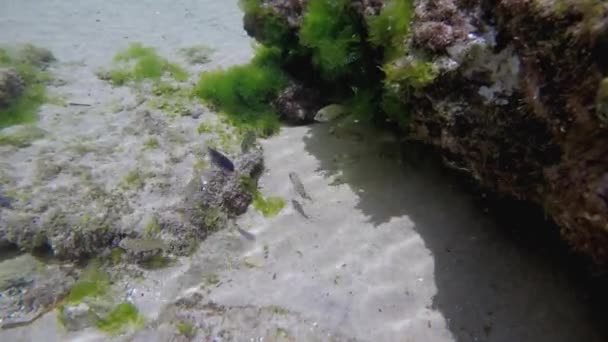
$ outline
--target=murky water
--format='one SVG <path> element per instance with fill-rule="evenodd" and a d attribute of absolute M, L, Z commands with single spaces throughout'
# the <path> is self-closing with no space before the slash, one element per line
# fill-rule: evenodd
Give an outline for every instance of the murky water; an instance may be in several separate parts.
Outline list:
<path fill-rule="evenodd" d="M 398 341 L 602 341 L 607 339 L 604 323 L 595 314 L 593 283 L 574 267 L 579 267 L 548 234 L 532 238 L 525 232 L 546 229 L 542 221 L 521 211 L 510 211 L 515 218 L 484 213 L 484 208 L 435 162 L 406 151 L 402 163 L 374 138 L 373 134 L 360 127 L 364 140 L 340 139 L 329 133 L 329 125 L 282 129 L 282 133 L 263 142 L 266 170 L 261 179 L 261 190 L 265 195 L 282 196 L 289 204 L 276 218 L 266 218 L 253 209 L 239 219 L 239 225 L 257 237 L 253 242 L 228 229 L 203 241 L 198 252 L 167 269 L 148 273 L 144 280 L 121 283 L 150 324 L 141 331 L 115 339 L 164 341 L 173 339 L 164 324 L 168 306 L 178 298 L 203 289 L 201 303 L 215 303 L 228 309 L 207 316 L 210 331 L 229 330 L 234 341 L 256 340 L 264 335 L 272 340 L 323 341 L 327 340 Z M 1 165 L 21 166 L 17 186 L 34 186 L 43 195 L 70 181 L 61 177 L 43 185 L 34 183 L 30 169 L 39 158 L 87 166 L 101 183 L 110 185 L 127 172 L 139 155 L 134 148 L 147 136 L 125 135 L 124 128 L 143 129 L 128 106 L 135 98 L 129 89 L 113 88 L 97 79 L 94 71 L 109 64 L 114 54 L 135 40 L 154 47 L 168 58 L 178 58 L 176 50 L 202 43 L 217 49 L 210 64 L 188 67 L 191 73 L 244 62 L 251 56 L 251 42 L 241 28 L 241 15 L 235 1 L 86 1 L 58 0 L 48 1 L 2 1 L 0 15 L 0 43 L 31 42 L 51 49 L 61 63 L 50 70 L 68 82 L 51 90 L 72 100 L 92 104 L 92 108 L 62 108 L 43 106 L 40 125 L 52 135 L 45 144 L 3 154 Z M 190 118 L 178 118 L 159 125 L 182 138 L 181 148 L 165 149 L 150 157 L 149 165 L 173 190 L 146 193 L 135 199 L 133 221 L 151 212 L 166 213 L 191 174 L 199 136 L 195 131 L 199 122 Z M 57 326 L 56 313 L 50 312 L 29 327 L 0 331 L 0 341 L 109 340 L 107 336 L 88 328 L 84 333 L 67 333 Z M 91 157 L 69 155 L 65 147 L 84 136 L 98 142 Z M 313 201 L 299 199 L 289 180 L 288 173 L 297 171 Z M 297 198 L 309 218 L 302 217 L 289 202 Z M 164 160 L 179 155 L 182 161 L 174 165 Z M 117 113 L 109 108 L 118 103 L 124 105 Z M 169 137 L 161 143 L 173 144 Z M 109 147 L 126 146 L 119 150 Z"/>

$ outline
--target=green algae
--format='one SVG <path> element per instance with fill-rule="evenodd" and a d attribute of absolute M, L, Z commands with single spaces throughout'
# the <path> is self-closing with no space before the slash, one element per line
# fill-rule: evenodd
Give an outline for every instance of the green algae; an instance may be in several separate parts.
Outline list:
<path fill-rule="evenodd" d="M 138 190 L 143 188 L 145 185 L 145 176 L 141 171 L 136 169 L 129 172 L 123 179 L 122 185 L 126 188 Z"/>
<path fill-rule="evenodd" d="M 31 123 L 36 121 L 39 107 L 49 100 L 46 94 L 46 85 L 51 78 L 49 73 L 42 71 L 43 66 L 55 60 L 51 53 L 45 49 L 36 47 L 30 44 L 26 44 L 15 51 L 0 48 L 0 68 L 5 68 L 14 69 L 24 82 L 24 89 L 22 94 L 15 99 L 5 108 L 0 108 L 0 128 L 6 127 L 18 124 Z"/>
<path fill-rule="evenodd" d="M 147 47 L 140 43 L 131 43 L 127 49 L 118 53 L 114 58 L 116 65 L 109 73 L 109 80 L 113 85 L 118 86 L 123 85 L 129 82 L 139 82 L 146 80 L 159 81 L 164 75 L 168 75 L 176 81 L 184 81 L 188 79 L 188 75 L 186 71 L 176 64 L 170 62 L 166 59 L 157 54 L 153 48 Z"/>
<path fill-rule="evenodd" d="M 148 222 L 145 227 L 144 232 L 144 237 L 148 238 L 152 238 L 156 236 L 160 233 L 161 228 L 157 218 L 153 217 Z"/>
<path fill-rule="evenodd" d="M 112 265 L 117 265 L 121 263 L 123 259 L 123 255 L 126 253 L 120 248 L 114 248 L 110 250 L 109 261 Z"/>
<path fill-rule="evenodd" d="M 384 60 L 389 61 L 405 53 L 406 46 L 404 42 L 409 33 L 414 14 L 413 0 L 389 0 L 383 8 L 379 15 L 367 17 L 366 20 L 369 34 L 368 40 L 371 44 L 384 50 Z"/>
<path fill-rule="evenodd" d="M 195 170 L 202 170 L 207 168 L 208 167 L 208 163 L 204 160 L 200 159 L 202 160 L 197 160 L 193 166 Z"/>
<path fill-rule="evenodd" d="M 117 305 L 106 317 L 99 320 L 96 324 L 98 329 L 112 335 L 119 335 L 131 330 L 129 329 L 136 330 L 142 328 L 145 323 L 144 317 L 139 312 L 137 308 L 132 304 L 128 302 L 124 302 Z"/>
<path fill-rule="evenodd" d="M 343 0 L 329 1 L 325 0 L 310 0 L 306 9 L 299 32 L 300 44 L 313 50 L 312 60 L 316 67 L 323 73 L 324 77 L 330 80 L 350 72 L 350 67 L 353 62 L 358 61 L 361 57 L 357 47 L 361 44 L 361 39 L 354 25 L 354 21 L 349 12 L 349 0 Z"/>
<path fill-rule="evenodd" d="M 176 325 L 177 330 L 180 335 L 190 338 L 194 337 L 196 335 L 197 327 L 192 324 L 188 322 L 183 321 L 179 321 Z"/>
<path fill-rule="evenodd" d="M 260 136 L 268 136 L 278 132 L 279 126 L 278 117 L 269 103 L 287 84 L 287 77 L 279 67 L 280 53 L 279 49 L 259 47 L 254 58 L 248 65 L 240 65 L 225 69 L 221 69 L 203 73 L 194 89 L 193 94 L 207 103 L 219 109 L 229 120 L 231 124 L 237 127 L 249 127 Z"/>
<path fill-rule="evenodd" d="M 110 279 L 108 274 L 100 269 L 95 263 L 87 268 L 78 281 L 78 282 L 73 285 L 65 300 L 67 304 L 77 304 L 88 298 L 97 298 L 103 296 L 108 292 L 110 285 Z"/>
<path fill-rule="evenodd" d="M 46 135 L 46 131 L 43 130 L 34 125 L 25 125 L 13 130 L 0 133 L 0 146 L 4 145 L 22 148 L 30 146 L 33 142 L 42 138 Z"/>
<path fill-rule="evenodd" d="M 284 208 L 286 203 L 284 199 L 280 197 L 264 197 L 260 194 L 256 195 L 258 196 L 254 196 L 253 205 L 256 209 L 262 213 L 266 217 L 274 217 L 279 214 L 282 209 Z"/>
<path fill-rule="evenodd" d="M 144 147 L 147 149 L 158 149 L 160 146 L 160 144 L 157 138 L 155 137 L 149 137 L 144 143 Z"/>
<path fill-rule="evenodd" d="M 283 198 L 274 196 L 269 197 L 265 197 L 262 195 L 254 181 L 250 177 L 242 176 L 240 179 L 241 186 L 249 193 L 253 196 L 253 204 L 254 208 L 262 213 L 266 217 L 273 217 L 279 214 L 281 210 L 286 206 L 286 202 Z"/>

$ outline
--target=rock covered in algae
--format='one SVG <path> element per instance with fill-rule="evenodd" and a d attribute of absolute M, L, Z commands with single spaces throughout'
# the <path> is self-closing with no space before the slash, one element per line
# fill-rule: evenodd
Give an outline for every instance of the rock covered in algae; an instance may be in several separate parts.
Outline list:
<path fill-rule="evenodd" d="M 388 96 L 390 106 L 384 107 L 392 121 L 398 122 L 407 138 L 436 146 L 444 156 L 447 165 L 467 173 L 481 184 L 499 193 L 538 204 L 560 226 L 562 236 L 577 250 L 589 255 L 598 263 L 608 265 L 608 143 L 607 139 L 605 81 L 608 71 L 608 27 L 605 20 L 608 8 L 604 1 L 548 0 L 527 1 L 517 0 L 485 1 L 422 0 L 409 2 L 411 14 L 407 35 L 393 39 L 384 48 L 393 54 L 390 60 L 378 59 L 374 68 L 382 67 L 386 75 L 379 86 Z M 250 35 L 261 41 L 266 40 L 268 23 L 285 22 L 290 33 L 277 42 L 288 51 L 301 46 L 297 38 L 309 1 L 263 0 L 262 9 L 245 14 L 245 28 Z M 365 28 L 370 18 L 380 14 L 397 1 L 353 1 L 347 3 L 355 12 L 353 25 Z M 300 63 L 311 69 L 298 74 L 308 75 L 318 73 L 312 61 Z M 383 17 L 388 23 L 402 12 Z M 364 41 L 365 49 L 374 50 L 374 45 Z M 344 88 L 344 84 L 338 83 L 333 86 Z"/>

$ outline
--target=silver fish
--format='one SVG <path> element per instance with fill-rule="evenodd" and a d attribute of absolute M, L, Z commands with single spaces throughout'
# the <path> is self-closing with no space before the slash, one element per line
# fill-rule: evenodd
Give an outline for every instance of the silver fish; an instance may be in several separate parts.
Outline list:
<path fill-rule="evenodd" d="M 248 240 L 253 241 L 256 239 L 254 234 L 253 236 L 253 234 L 249 232 L 244 230 L 241 228 L 237 226 L 237 230 L 244 238 Z"/>
<path fill-rule="evenodd" d="M 305 213 L 303 208 L 301 204 L 296 200 L 291 200 L 292 204 L 295 210 L 305 218 L 308 219 L 310 219 L 310 217 Z"/>
<path fill-rule="evenodd" d="M 234 165 L 230 160 L 230 159 L 218 151 L 208 146 L 208 150 L 210 157 L 211 162 L 220 168 L 227 171 L 232 172 L 235 170 Z"/>
<path fill-rule="evenodd" d="M 289 177 L 292 183 L 295 190 L 301 197 L 305 199 L 312 200 L 312 199 L 307 193 L 298 175 L 294 172 L 289 172 Z"/>
<path fill-rule="evenodd" d="M 242 153 L 247 153 L 254 145 L 256 140 L 256 136 L 254 132 L 250 130 L 245 134 L 241 144 L 241 149 Z"/>

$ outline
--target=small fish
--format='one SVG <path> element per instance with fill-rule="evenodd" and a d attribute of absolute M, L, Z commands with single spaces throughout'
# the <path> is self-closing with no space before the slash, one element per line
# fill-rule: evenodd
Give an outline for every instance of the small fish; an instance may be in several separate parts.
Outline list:
<path fill-rule="evenodd" d="M 314 120 L 320 122 L 329 122 L 334 120 L 347 114 L 348 112 L 346 107 L 342 105 L 336 104 L 332 104 L 327 106 L 320 109 L 315 115 Z"/>
<path fill-rule="evenodd" d="M 289 172 L 289 177 L 293 185 L 295 190 L 301 197 L 305 199 L 312 200 L 312 199 L 307 193 L 298 175 L 294 172 Z"/>
<path fill-rule="evenodd" d="M 241 149 L 242 153 L 247 153 L 250 149 L 250 148 L 254 146 L 256 140 L 256 136 L 254 132 L 250 130 L 245 134 L 241 144 Z"/>
<path fill-rule="evenodd" d="M 2 208 L 13 209 L 12 205 L 12 201 L 8 198 L 2 195 L 0 195 L 0 207 Z"/>
<path fill-rule="evenodd" d="M 253 241 L 257 238 L 254 237 L 256 236 L 251 233 L 242 229 L 243 228 L 237 227 L 237 231 L 245 238 L 248 240 Z"/>
<path fill-rule="evenodd" d="M 214 149 L 210 147 L 208 147 L 208 151 L 210 156 L 211 162 L 217 166 L 218 167 L 229 172 L 234 172 L 235 168 L 234 169 L 234 165 L 230 160 L 230 159 L 221 153 Z"/>
<path fill-rule="evenodd" d="M 303 208 L 301 204 L 296 200 L 291 200 L 292 204 L 295 210 L 303 216 L 304 218 L 309 219 L 311 218 L 305 213 Z"/>

